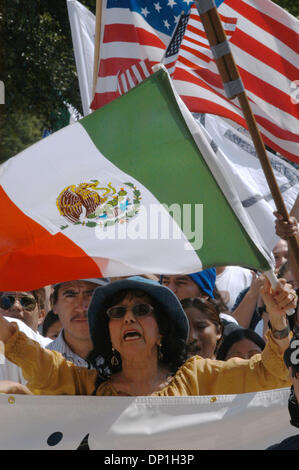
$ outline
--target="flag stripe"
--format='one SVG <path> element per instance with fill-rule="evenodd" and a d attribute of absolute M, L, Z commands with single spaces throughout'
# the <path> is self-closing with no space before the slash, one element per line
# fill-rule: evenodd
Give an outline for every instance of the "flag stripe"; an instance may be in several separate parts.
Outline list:
<path fill-rule="evenodd" d="M 183 99 L 186 103 L 189 109 L 193 112 L 207 112 L 211 113 L 210 109 L 213 109 L 213 102 L 209 107 L 209 111 L 205 111 L 205 107 L 208 105 L 206 99 L 201 107 L 200 102 L 201 97 L 200 96 L 197 101 L 193 106 L 191 96 L 196 96 L 196 92 L 199 87 L 204 90 L 207 100 L 210 99 L 219 103 L 223 110 L 220 114 L 221 116 L 228 117 L 246 127 L 246 123 L 244 119 L 240 120 L 241 114 L 237 107 L 210 88 L 208 84 L 203 81 L 197 76 L 184 69 L 176 67 L 175 74 L 176 85 Z M 270 128 L 272 135 L 268 130 L 267 142 L 268 144 L 270 138 L 273 138 L 273 133 L 277 136 L 274 143 L 280 147 L 278 148 L 283 148 L 284 143 L 281 139 L 292 142 L 291 150 L 296 153 L 298 139 L 298 135 L 292 133 L 277 126 L 272 122 L 261 116 L 256 116 L 256 121 L 264 127 L 262 128 Z M 184 84 L 188 79 L 188 87 L 184 86 Z M 186 96 L 189 96 L 187 104 L 186 100 Z M 230 110 L 227 114 L 226 110 Z"/>
<path fill-rule="evenodd" d="M 298 129 L 297 125 L 298 123 L 297 119 L 292 120 L 292 116 L 296 117 L 297 115 L 296 110 L 293 109 L 291 105 L 290 98 L 287 94 L 266 82 L 255 75 L 246 70 L 239 68 L 240 74 L 242 78 L 243 82 L 245 86 L 248 91 L 254 93 L 254 95 L 260 98 L 263 102 L 267 103 L 267 107 L 273 107 L 273 112 L 275 112 L 275 107 L 280 108 L 281 111 L 286 113 L 284 116 L 285 121 L 290 123 L 288 124 L 294 129 Z M 254 83 L 254 89 L 252 84 Z"/>
<path fill-rule="evenodd" d="M 268 15 L 261 15 L 262 8 L 261 7 L 264 2 L 256 1 L 255 2 L 256 7 L 254 7 L 250 4 L 251 2 L 233 2 L 233 9 L 241 15 L 246 18 L 252 23 L 259 27 L 264 31 L 269 33 L 271 35 L 279 31 L 279 35 L 278 37 L 279 41 L 283 42 L 291 49 L 297 52 L 296 44 L 298 43 L 298 34 L 296 31 L 285 25 L 280 21 L 275 20 L 274 18 Z M 228 0 L 226 3 L 229 8 L 230 6 L 231 0 Z M 277 10 L 280 8 L 276 8 Z"/>
<path fill-rule="evenodd" d="M 106 25 L 104 33 L 103 43 L 118 42 L 128 42 L 136 43 L 142 45 L 151 44 L 151 46 L 160 48 L 164 49 L 164 45 L 162 41 L 154 34 L 141 28 L 136 28 L 132 25 L 115 24 L 111 25 Z"/>
<path fill-rule="evenodd" d="M 139 62 L 141 60 L 138 58 L 128 58 L 124 57 L 124 58 L 119 57 L 117 62 L 114 57 L 112 58 L 102 59 L 100 64 L 99 73 L 99 77 L 104 77 L 106 76 L 111 77 L 116 76 L 119 71 L 119 70 L 129 68 L 133 65 Z"/>
<path fill-rule="evenodd" d="M 211 59 L 204 54 L 199 50 L 194 49 L 189 47 L 184 44 L 184 45 L 181 46 L 181 56 L 179 57 L 183 57 L 184 52 L 186 52 L 188 57 L 194 57 L 192 63 L 190 60 L 189 63 L 193 65 L 194 65 L 194 60 L 195 58 L 203 60 L 203 61 L 208 63 Z"/>
<path fill-rule="evenodd" d="M 243 31 L 249 35 L 249 37 L 259 41 L 261 46 L 267 45 L 270 48 L 268 49 L 277 51 L 282 58 L 287 59 L 291 63 L 296 64 L 298 56 L 298 51 L 296 50 L 298 42 L 298 37 L 294 44 L 295 50 L 284 43 L 285 42 L 280 41 L 279 29 L 275 31 L 269 32 L 260 27 L 256 24 L 245 17 L 239 16 L 237 26 L 236 32 Z M 235 10 L 231 8 L 226 3 L 220 8 L 224 8 L 232 14 L 238 14 Z M 293 28 L 294 30 L 298 29 L 297 21 L 293 19 Z M 283 18 L 288 13 L 284 11 L 282 15 L 280 13 L 280 18 Z M 264 5 L 271 3 L 268 1 L 262 0 Z M 230 42 L 234 43 L 236 39 L 232 37 Z M 268 20 L 268 17 L 264 18 L 266 24 Z M 236 33 L 236 37 L 239 35 Z"/>
<path fill-rule="evenodd" d="M 188 37 L 187 39 L 186 37 L 184 43 L 189 44 L 191 48 L 191 45 L 195 45 L 196 49 L 198 47 L 206 49 L 207 51 L 210 56 L 212 56 L 212 53 L 208 51 L 210 51 L 210 47 L 207 40 L 205 44 L 203 41 L 198 41 L 196 38 L 197 36 L 192 37 L 191 33 Z"/>
<path fill-rule="evenodd" d="M 239 67 L 239 71 L 245 87 L 251 100 L 257 103 L 257 100 L 260 100 L 261 109 L 264 107 L 268 113 L 275 112 L 275 107 L 279 107 L 283 116 L 285 121 L 289 123 L 290 129 L 297 129 L 298 122 L 297 120 L 295 111 L 291 105 L 290 97 L 280 89 L 272 86 L 268 83 L 243 68 Z M 226 99 L 222 82 L 219 75 L 206 68 L 198 66 L 195 72 L 211 86 L 217 88 L 220 93 L 222 93 L 224 98 Z M 187 60 L 182 54 L 180 57 L 180 62 L 189 67 L 192 68 L 192 62 Z M 284 132 L 288 132 L 287 130 L 283 130 Z M 294 137 L 297 134 L 293 133 Z"/>
<path fill-rule="evenodd" d="M 251 54 L 254 58 L 275 69 L 275 70 L 279 70 L 283 69 L 285 76 L 291 80 L 295 80 L 298 76 L 298 68 L 276 52 L 261 43 L 244 32 L 239 30 L 237 33 L 238 41 L 238 46 L 241 50 L 245 51 L 249 54 Z M 231 41 L 232 45 L 234 42 L 234 37 Z"/>

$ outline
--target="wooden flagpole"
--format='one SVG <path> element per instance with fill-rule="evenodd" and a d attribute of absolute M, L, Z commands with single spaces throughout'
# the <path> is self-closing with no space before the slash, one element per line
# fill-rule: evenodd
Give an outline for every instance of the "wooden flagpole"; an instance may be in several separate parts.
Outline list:
<path fill-rule="evenodd" d="M 92 98 L 93 100 L 95 94 L 98 74 L 99 68 L 99 59 L 100 43 L 101 29 L 102 7 L 102 0 L 97 0 L 96 5 L 96 15 L 95 36 L 94 61 L 93 80 L 93 91 Z"/>
<path fill-rule="evenodd" d="M 289 221 L 289 215 L 287 210 L 278 185 L 260 133 L 246 93 L 242 83 L 238 69 L 236 65 L 227 40 L 226 34 L 223 28 L 214 0 L 194 0 L 202 22 L 220 75 L 228 98 L 232 99 L 237 97 L 248 126 L 249 131 L 266 178 L 277 210 L 283 217 L 284 221 Z M 294 236 L 290 238 L 290 247 L 299 270 L 299 247 L 297 239 Z"/>

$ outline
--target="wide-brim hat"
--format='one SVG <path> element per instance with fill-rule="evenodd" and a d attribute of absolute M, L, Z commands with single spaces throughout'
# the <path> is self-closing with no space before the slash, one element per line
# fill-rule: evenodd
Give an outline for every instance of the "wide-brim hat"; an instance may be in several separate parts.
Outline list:
<path fill-rule="evenodd" d="M 95 350 L 99 351 L 105 349 L 103 342 L 107 343 L 107 332 L 105 326 L 108 323 L 103 320 L 106 313 L 103 308 L 107 301 L 119 292 L 123 290 L 127 290 L 137 289 L 143 291 L 160 304 L 163 311 L 174 325 L 177 337 L 179 339 L 187 340 L 189 332 L 189 323 L 186 315 L 179 300 L 173 292 L 167 286 L 162 286 L 159 282 L 141 277 L 136 276 L 121 280 L 112 282 L 104 286 L 95 289 L 88 310 L 88 318 L 90 333 Z"/>

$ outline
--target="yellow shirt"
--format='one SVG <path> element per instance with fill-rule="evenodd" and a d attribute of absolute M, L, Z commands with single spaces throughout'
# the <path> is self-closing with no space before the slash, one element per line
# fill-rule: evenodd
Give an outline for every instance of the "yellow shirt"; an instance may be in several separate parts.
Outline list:
<path fill-rule="evenodd" d="M 289 387 L 288 371 L 283 361 L 283 357 L 270 332 L 266 346 L 263 352 L 254 356 L 248 360 L 233 358 L 226 361 L 220 361 L 208 359 L 204 359 L 199 356 L 195 356 L 187 360 L 178 370 L 168 385 L 160 391 L 154 392 L 152 396 L 179 396 L 233 394 L 243 393 Z M 58 352 L 44 349 L 36 342 L 30 339 L 17 329 L 5 345 L 5 354 L 8 359 L 22 368 L 24 377 L 28 382 L 27 386 L 33 394 L 44 395 L 90 395 L 94 392 L 97 371 L 78 366 L 67 360 Z M 109 380 L 99 386 L 96 392 L 96 396 L 117 396 L 118 394 Z"/>

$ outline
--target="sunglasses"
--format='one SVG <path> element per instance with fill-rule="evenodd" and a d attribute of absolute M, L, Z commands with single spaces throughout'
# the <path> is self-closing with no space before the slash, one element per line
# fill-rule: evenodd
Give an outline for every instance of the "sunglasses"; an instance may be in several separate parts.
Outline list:
<path fill-rule="evenodd" d="M 35 298 L 27 296 L 6 295 L 2 295 L 0 299 L 0 308 L 5 309 L 3 310 L 8 310 L 14 305 L 16 300 L 18 300 L 23 308 L 28 311 L 33 311 L 36 307 L 37 303 L 35 299 Z"/>
<path fill-rule="evenodd" d="M 141 304 L 135 304 L 132 308 L 131 310 L 135 317 L 143 317 L 147 315 L 151 314 L 154 312 L 154 308 L 152 305 L 144 303 L 139 303 Z M 127 307 L 123 306 L 113 306 L 108 309 L 106 313 L 110 320 L 111 319 L 119 319 L 123 318 L 126 313 L 128 309 Z"/>

